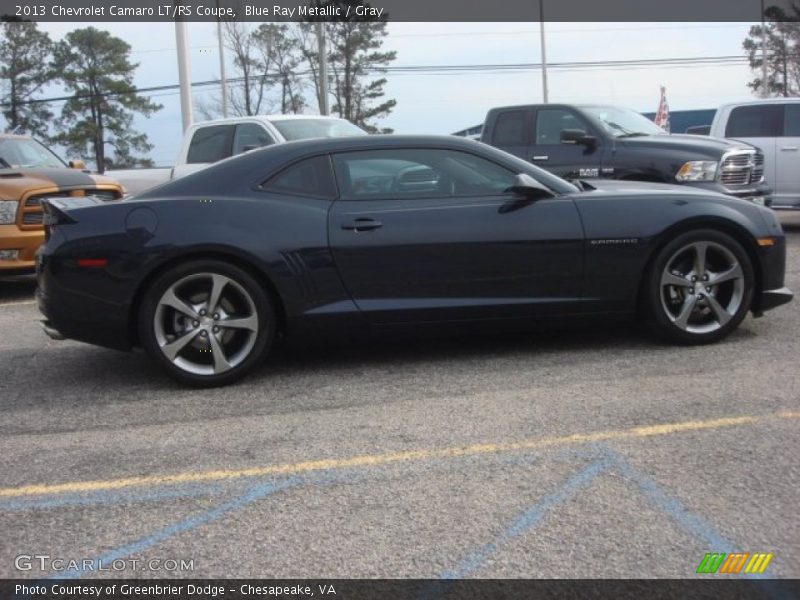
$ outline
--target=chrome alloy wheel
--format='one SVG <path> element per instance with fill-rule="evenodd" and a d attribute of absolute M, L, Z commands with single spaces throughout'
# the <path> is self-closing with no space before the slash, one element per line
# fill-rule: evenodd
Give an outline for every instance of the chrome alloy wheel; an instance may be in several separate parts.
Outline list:
<path fill-rule="evenodd" d="M 670 257 L 662 273 L 660 281 L 661 304 L 668 318 L 675 326 L 689 333 L 702 334 L 717 331 L 728 323 L 739 311 L 745 295 L 745 276 L 741 265 L 733 253 L 721 244 L 709 241 L 695 241 L 681 248 Z"/>
<path fill-rule="evenodd" d="M 258 314 L 253 299 L 241 285 L 229 277 L 216 273 L 204 272 L 186 276 L 171 285 L 160 298 L 155 311 L 153 324 L 156 341 L 163 355 L 182 371 L 197 375 L 216 375 L 228 371 L 243 362 L 251 352 L 257 340 L 259 328 Z"/>

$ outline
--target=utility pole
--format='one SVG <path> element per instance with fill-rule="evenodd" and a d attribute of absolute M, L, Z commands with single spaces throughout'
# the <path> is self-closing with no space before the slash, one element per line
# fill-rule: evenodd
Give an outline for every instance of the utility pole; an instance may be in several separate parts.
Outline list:
<path fill-rule="evenodd" d="M 540 35 L 541 57 L 542 80 L 543 98 L 543 103 L 548 104 L 548 98 L 547 62 L 546 55 L 545 30 L 544 17 L 543 0 L 539 0 L 540 16 Z"/>
<path fill-rule="evenodd" d="M 181 108 L 183 129 L 184 133 L 192 123 L 193 119 L 192 112 L 192 104 L 190 74 L 190 63 L 187 24 L 182 20 L 177 20 L 175 23 L 180 92 Z"/>
<path fill-rule="evenodd" d="M 321 114 L 327 116 L 330 112 L 329 108 L 328 89 L 328 71 L 326 46 L 325 25 L 322 21 L 316 21 L 316 27 L 318 42 L 319 76 L 320 83 L 319 88 L 320 97 L 319 100 Z"/>
<path fill-rule="evenodd" d="M 764 99 L 769 95 L 767 76 L 768 78 L 766 41 L 767 35 L 765 17 L 765 13 L 764 0 L 761 0 L 761 26 L 762 38 L 761 42 L 762 64 L 762 87 L 761 94 Z"/>
<path fill-rule="evenodd" d="M 221 95 L 222 107 L 222 113 L 224 118 L 228 118 L 228 96 L 226 72 L 225 65 L 222 23 L 218 17 L 217 22 L 218 48 L 220 67 Z M 218 10 L 220 7 L 220 1 L 218 0 L 216 2 Z"/>

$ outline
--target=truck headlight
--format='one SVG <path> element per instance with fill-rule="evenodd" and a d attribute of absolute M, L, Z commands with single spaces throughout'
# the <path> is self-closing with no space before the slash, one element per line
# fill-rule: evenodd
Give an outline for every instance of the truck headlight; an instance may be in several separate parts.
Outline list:
<path fill-rule="evenodd" d="M 689 161 L 682 165 L 675 176 L 676 180 L 682 182 L 714 181 L 716 175 L 718 166 L 718 162 L 714 161 Z"/>
<path fill-rule="evenodd" d="M 0 225 L 15 224 L 17 211 L 19 204 L 19 202 L 15 200 L 11 201 L 4 200 L 0 200 Z"/>

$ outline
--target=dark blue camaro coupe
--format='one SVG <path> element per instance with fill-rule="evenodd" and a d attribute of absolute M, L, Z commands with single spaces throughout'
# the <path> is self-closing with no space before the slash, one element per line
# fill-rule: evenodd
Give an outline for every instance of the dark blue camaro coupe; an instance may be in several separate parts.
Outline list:
<path fill-rule="evenodd" d="M 118 203 L 91 198 L 54 198 L 46 204 L 47 241 L 38 254 L 38 301 L 47 334 L 122 349 L 140 346 L 173 377 L 192 385 L 222 385 L 245 375 L 266 357 L 278 332 L 290 340 L 440 328 L 516 329 L 573 317 L 642 317 L 658 335 L 677 343 L 705 343 L 720 340 L 737 327 L 749 310 L 756 314 L 790 301 L 793 295 L 784 287 L 785 239 L 773 211 L 738 199 L 691 188 L 632 182 L 570 183 L 503 152 L 473 141 L 450 137 L 371 136 L 288 143 L 246 153 Z"/>

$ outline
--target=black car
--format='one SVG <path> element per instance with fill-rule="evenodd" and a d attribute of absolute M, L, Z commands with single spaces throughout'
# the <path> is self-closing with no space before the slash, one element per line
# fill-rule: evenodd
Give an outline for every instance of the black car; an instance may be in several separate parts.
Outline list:
<path fill-rule="evenodd" d="M 605 178 L 690 185 L 731 195 L 766 205 L 771 204 L 771 191 L 764 178 L 764 152 L 744 142 L 693 135 L 669 135 L 640 113 L 623 107 L 600 105 L 545 104 L 494 108 L 489 111 L 482 129 L 481 140 L 526 160 L 564 178 Z"/>
<path fill-rule="evenodd" d="M 751 310 L 756 314 L 789 301 L 793 295 L 784 287 L 785 239 L 774 212 L 748 202 L 694 188 L 627 182 L 605 182 L 596 187 L 572 184 L 510 155 L 478 142 L 451 137 L 371 136 L 287 143 L 238 156 L 125 201 L 107 204 L 95 199 L 50 199 L 46 206 L 47 240 L 38 257 L 38 300 L 47 333 L 120 349 L 142 346 L 169 374 L 191 385 L 220 385 L 246 374 L 266 356 L 278 332 L 290 340 L 450 328 L 513 329 L 586 315 L 628 318 L 640 312 L 660 335 L 679 343 L 715 342 L 730 333 Z"/>

